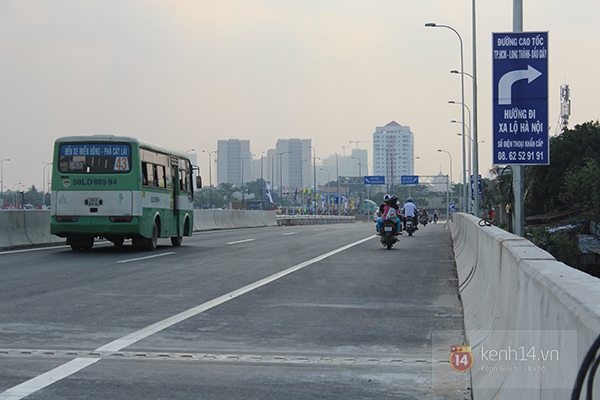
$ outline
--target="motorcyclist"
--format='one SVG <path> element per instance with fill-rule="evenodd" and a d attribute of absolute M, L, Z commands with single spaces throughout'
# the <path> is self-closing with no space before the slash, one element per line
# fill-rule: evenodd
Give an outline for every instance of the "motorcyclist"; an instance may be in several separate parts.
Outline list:
<path fill-rule="evenodd" d="M 429 216 L 427 211 L 426 208 L 423 208 L 421 211 L 421 217 L 424 221 L 426 223 L 422 224 L 425 226 L 429 221 Z"/>
<path fill-rule="evenodd" d="M 389 218 L 394 224 L 397 232 L 399 229 L 399 221 L 397 217 L 398 211 L 397 198 L 386 193 L 383 197 L 384 203 L 380 205 L 376 227 L 377 231 L 377 235 L 381 235 L 381 227 L 385 219 Z M 394 209 L 394 213 L 390 213 L 390 209 Z M 401 233 L 396 234 L 402 234 Z"/>
<path fill-rule="evenodd" d="M 395 218 L 391 218 L 394 223 L 396 227 L 396 234 L 398 235 L 402 235 L 402 231 L 401 227 L 402 219 L 399 206 L 399 200 L 396 195 L 391 195 L 390 202 L 390 206 L 394 208 L 395 210 Z"/>
<path fill-rule="evenodd" d="M 439 210 L 436 209 L 434 212 L 433 217 L 434 224 L 435 222 L 436 224 L 439 217 Z"/>
<path fill-rule="evenodd" d="M 404 228 L 406 231 L 406 222 L 407 218 L 412 217 L 413 221 L 413 225 L 416 231 L 418 228 L 416 223 L 418 215 L 418 211 L 417 206 L 413 203 L 413 199 L 409 196 L 406 203 L 405 203 L 403 207 L 404 224 Z"/>

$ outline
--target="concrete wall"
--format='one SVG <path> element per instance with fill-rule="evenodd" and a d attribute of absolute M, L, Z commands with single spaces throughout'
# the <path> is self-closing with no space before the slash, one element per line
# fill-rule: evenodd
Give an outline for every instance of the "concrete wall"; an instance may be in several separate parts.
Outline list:
<path fill-rule="evenodd" d="M 249 228 L 271 226 L 276 226 L 275 212 L 269 211 L 248 210 L 244 211 L 240 210 L 194 210 L 194 231 L 200 231 L 220 229 Z"/>
<path fill-rule="evenodd" d="M 564 399 L 570 397 L 578 369 L 589 348 L 600 332 L 600 280 L 555 260 L 550 254 L 538 248 L 527 240 L 494 227 L 478 226 L 479 219 L 459 212 L 450 224 L 459 279 L 459 290 L 463 305 L 467 338 L 475 361 L 471 370 L 474 399 Z M 600 398 L 600 385 L 596 385 L 595 398 Z"/>
<path fill-rule="evenodd" d="M 25 246 L 58 243 L 65 243 L 65 239 L 50 234 L 50 210 L 2 210 L 0 214 L 0 249 L 5 249 Z M 194 231 L 221 229 L 229 229 L 239 227 L 261 227 L 277 225 L 274 212 L 264 211 L 238 211 L 216 210 L 194 210 Z"/>
<path fill-rule="evenodd" d="M 46 210 L 4 210 L 0 212 L 0 248 L 7 248 L 31 245 L 34 244 L 59 243 L 64 243 L 64 239 L 58 237 L 50 234 L 50 211 Z"/>

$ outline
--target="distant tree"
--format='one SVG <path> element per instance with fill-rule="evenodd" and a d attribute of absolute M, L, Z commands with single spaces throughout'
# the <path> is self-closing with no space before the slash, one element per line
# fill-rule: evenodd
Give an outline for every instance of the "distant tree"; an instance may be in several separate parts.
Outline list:
<path fill-rule="evenodd" d="M 527 190 L 527 195 L 525 199 L 525 215 L 531 215 L 554 212 L 571 208 L 571 205 L 565 197 L 561 197 L 561 192 L 565 187 L 565 180 L 568 174 L 577 174 L 578 170 L 584 167 L 589 160 L 598 160 L 600 156 L 600 123 L 591 121 L 564 131 L 560 135 L 550 138 L 550 165 L 529 166 L 525 168 L 525 183 Z M 589 191 L 589 187 L 576 187 L 571 185 L 573 190 Z"/>
<path fill-rule="evenodd" d="M 591 210 L 595 217 L 600 216 L 600 167 L 596 159 L 587 159 L 585 164 L 579 168 L 569 169 L 566 174 L 564 179 L 562 189 L 559 198 L 565 205 Z"/>
<path fill-rule="evenodd" d="M 254 194 L 255 198 L 257 199 L 261 199 L 264 194 L 265 188 L 265 180 L 259 178 L 259 179 L 256 180 L 251 182 L 247 182 L 245 185 L 246 194 Z"/>

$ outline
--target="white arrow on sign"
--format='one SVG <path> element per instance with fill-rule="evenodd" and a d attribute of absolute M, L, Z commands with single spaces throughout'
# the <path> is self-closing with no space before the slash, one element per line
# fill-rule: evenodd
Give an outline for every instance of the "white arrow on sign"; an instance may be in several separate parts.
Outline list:
<path fill-rule="evenodd" d="M 543 74 L 531 66 L 529 64 L 527 70 L 518 70 L 510 71 L 503 75 L 500 79 L 498 85 L 498 95 L 499 99 L 498 104 L 501 105 L 510 105 L 512 102 L 512 85 L 516 82 L 523 79 L 528 79 L 528 83 L 530 83 L 537 78 Z"/>

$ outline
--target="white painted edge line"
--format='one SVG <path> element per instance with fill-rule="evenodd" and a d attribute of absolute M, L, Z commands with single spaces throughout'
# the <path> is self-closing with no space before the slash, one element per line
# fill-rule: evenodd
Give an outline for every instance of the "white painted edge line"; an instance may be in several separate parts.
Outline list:
<path fill-rule="evenodd" d="M 290 232 L 282 234 L 282 236 L 286 236 L 298 234 L 298 232 Z"/>
<path fill-rule="evenodd" d="M 225 244 L 229 245 L 243 243 L 253 241 L 256 239 L 243 239 L 245 240 L 241 240 L 232 242 L 228 242 Z"/>
<path fill-rule="evenodd" d="M 15 250 L 12 250 L 0 251 L 0 255 L 9 254 L 29 252 L 37 251 L 50 250 L 64 248 L 70 248 L 70 246 L 68 245 L 58 245 L 56 246 L 50 246 L 31 248 Z M 94 247 L 102 245 L 104 245 L 113 244 L 110 242 L 95 242 Z"/>
<path fill-rule="evenodd" d="M 283 277 L 357 245 L 372 239 L 373 235 L 349 244 L 296 265 L 258 281 L 175 315 L 132 333 L 98 348 L 95 352 L 115 352 L 120 350 L 167 328 L 217 306 Z M 0 393 L 0 400 L 17 400 L 27 396 L 98 361 L 101 358 L 77 358 L 48 372 Z"/>
<path fill-rule="evenodd" d="M 0 399 L 5 400 L 14 400 L 21 399 L 54 383 L 71 375 L 100 360 L 100 358 L 76 358 L 52 370 L 11 388 L 0 394 Z"/>
<path fill-rule="evenodd" d="M 175 252 L 164 252 L 166 253 L 162 253 L 154 255 L 143 257 L 136 258 L 132 259 L 121 260 L 116 262 L 117 263 L 125 263 L 143 260 L 155 258 L 173 254 L 175 254 Z"/>

